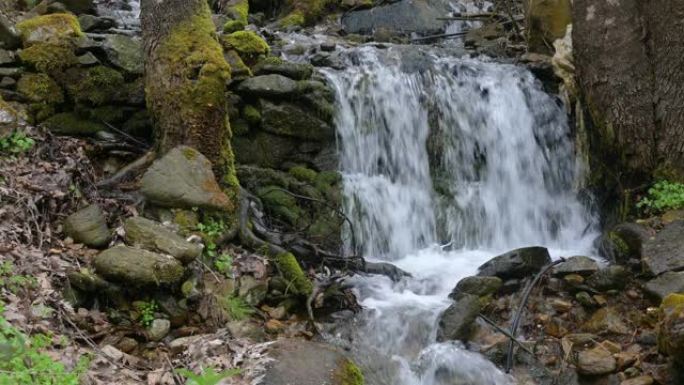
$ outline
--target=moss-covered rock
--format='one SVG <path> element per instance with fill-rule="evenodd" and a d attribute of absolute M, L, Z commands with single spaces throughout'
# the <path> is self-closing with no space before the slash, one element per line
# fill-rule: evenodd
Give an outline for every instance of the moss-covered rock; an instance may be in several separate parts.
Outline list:
<path fill-rule="evenodd" d="M 124 78 L 121 73 L 111 68 L 100 65 L 87 69 L 81 81 L 71 89 L 72 96 L 76 101 L 88 103 L 97 106 L 112 102 L 116 99 L 124 84 Z"/>
<path fill-rule="evenodd" d="M 668 355 L 676 362 L 680 364 L 684 363 L 684 295 L 680 294 L 669 294 L 662 302 L 660 306 L 660 322 L 658 326 L 658 334 L 657 336 L 658 348 L 661 353 Z"/>
<path fill-rule="evenodd" d="M 234 50 L 228 50 L 224 52 L 224 56 L 231 69 L 231 77 L 234 78 L 253 76 L 250 69 L 244 62 L 239 54 Z"/>
<path fill-rule="evenodd" d="M 142 46 L 139 38 L 124 35 L 114 34 L 108 34 L 103 42 L 101 46 L 105 53 L 107 61 L 113 66 L 122 70 L 131 75 L 143 75 L 143 55 Z"/>
<path fill-rule="evenodd" d="M 152 251 L 156 251 L 171 255 L 180 261 L 184 264 L 188 264 L 200 256 L 202 249 L 200 245 L 191 243 L 167 228 L 158 223 L 142 217 L 133 217 L 128 219 L 124 222 L 125 240 L 129 245 L 142 247 Z"/>
<path fill-rule="evenodd" d="M 19 57 L 22 62 L 39 71 L 49 73 L 60 72 L 78 63 L 78 59 L 74 53 L 73 47 L 67 44 L 37 43 L 19 52 Z"/>
<path fill-rule="evenodd" d="M 243 30 L 246 26 L 247 25 L 243 22 L 239 20 L 229 20 L 224 24 L 223 28 L 223 32 L 227 34 Z"/>
<path fill-rule="evenodd" d="M 69 135 L 88 136 L 96 134 L 98 132 L 106 130 L 106 126 L 98 122 L 86 119 L 73 112 L 67 112 L 54 115 L 42 123 L 54 133 L 64 135 Z"/>
<path fill-rule="evenodd" d="M 307 277 L 293 254 L 289 253 L 283 253 L 275 257 L 275 263 L 278 269 L 285 279 L 287 280 L 291 287 L 291 292 L 294 294 L 306 296 L 310 295 L 313 289 L 313 286 L 311 282 Z"/>
<path fill-rule="evenodd" d="M 317 172 L 306 167 L 302 166 L 296 166 L 289 169 L 288 173 L 293 176 L 298 180 L 304 182 L 310 183 L 314 183 L 317 176 Z"/>
<path fill-rule="evenodd" d="M 297 200 L 290 194 L 278 186 L 267 186 L 260 188 L 257 192 L 257 194 L 262 201 L 269 213 L 278 218 L 285 221 L 291 225 L 296 225 L 299 221 L 303 213 L 301 209 L 297 204 Z"/>
<path fill-rule="evenodd" d="M 51 104 L 58 104 L 64 102 L 64 95 L 62 90 L 55 80 L 52 79 L 49 75 L 40 73 L 41 74 L 29 73 L 22 76 L 17 83 L 17 91 L 23 96 L 32 102 Z"/>
<path fill-rule="evenodd" d="M 288 7 L 291 11 L 278 22 L 283 27 L 287 27 L 311 25 L 322 17 L 326 8 L 338 4 L 340 0 L 288 0 Z"/>
<path fill-rule="evenodd" d="M 184 268 L 178 260 L 170 256 L 125 246 L 116 246 L 100 253 L 93 259 L 93 264 L 97 273 L 108 280 L 124 283 L 133 286 L 155 286 L 179 283 L 184 273 Z"/>
<path fill-rule="evenodd" d="M 103 247 L 107 245 L 111 237 L 104 215 L 100 208 L 96 205 L 91 205 L 80 210 L 66 218 L 64 225 L 65 233 L 77 242 L 83 243 L 92 247 Z"/>
<path fill-rule="evenodd" d="M 38 43 L 49 43 L 62 44 L 66 41 L 83 36 L 78 20 L 74 15 L 65 13 L 56 13 L 52 14 L 39 16 L 19 22 L 16 26 L 25 47 Z"/>
<path fill-rule="evenodd" d="M 225 49 L 229 50 L 232 49 L 236 50 L 247 64 L 255 64 L 259 56 L 266 55 L 270 52 L 270 48 L 266 42 L 259 35 L 252 31 L 238 31 L 227 35 L 222 36 L 221 41 Z"/>
<path fill-rule="evenodd" d="M 17 111 L 8 103 L 1 98 L 0 99 L 0 139 L 4 138 L 9 135 L 16 130 L 20 121 L 20 117 Z"/>

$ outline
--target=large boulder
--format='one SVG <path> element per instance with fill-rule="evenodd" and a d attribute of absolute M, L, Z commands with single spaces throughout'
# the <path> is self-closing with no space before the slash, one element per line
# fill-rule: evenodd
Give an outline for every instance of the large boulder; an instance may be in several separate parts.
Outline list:
<path fill-rule="evenodd" d="M 168 254 L 185 264 L 192 262 L 202 253 L 202 247 L 198 244 L 190 243 L 180 236 L 157 222 L 141 217 L 133 217 L 128 219 L 124 222 L 125 238 L 127 243 L 133 246 L 139 246 L 152 251 L 156 251 Z"/>
<path fill-rule="evenodd" d="M 312 112 L 303 109 L 295 104 L 287 102 L 276 103 L 266 100 L 261 101 L 262 108 L 261 117 L 262 115 L 261 127 L 263 130 L 271 133 L 301 139 L 318 141 L 334 139 L 334 129 L 329 123 L 312 114 Z"/>
<path fill-rule="evenodd" d="M 684 294 L 684 272 L 667 272 L 647 282 L 644 286 L 646 292 L 661 300 L 670 294 L 674 293 L 679 294 Z"/>
<path fill-rule="evenodd" d="M 116 246 L 102 252 L 95 257 L 93 264 L 97 273 L 106 279 L 134 286 L 144 286 L 165 285 L 178 283 L 184 275 L 184 269 L 180 262 L 173 257 L 127 246 Z"/>
<path fill-rule="evenodd" d="M 472 277 L 467 277 L 460 280 L 450 294 L 449 297 L 456 300 L 465 294 L 474 295 L 478 297 L 483 297 L 494 294 L 500 289 L 504 282 L 499 277 L 483 276 L 470 276 Z"/>
<path fill-rule="evenodd" d="M 468 294 L 461 294 L 458 299 L 441 314 L 438 322 L 437 341 L 459 340 L 464 341 L 468 340 L 472 333 L 475 320 L 481 309 L 481 302 L 479 296 Z"/>
<path fill-rule="evenodd" d="M 139 38 L 124 35 L 112 34 L 108 34 L 102 43 L 101 47 L 105 53 L 107 61 L 116 67 L 130 74 L 139 75 L 143 75 L 143 59 L 142 44 Z"/>
<path fill-rule="evenodd" d="M 684 221 L 676 221 L 667 225 L 652 238 L 643 245 L 642 258 L 643 269 L 647 273 L 655 275 L 659 275 L 665 272 L 684 270 L 684 236 Z"/>
<path fill-rule="evenodd" d="M 407 0 L 403 0 L 389 4 L 369 9 L 350 12 L 341 17 L 346 33 L 367 34 L 372 34 L 379 30 L 383 30 L 395 34 L 407 35 L 413 33 L 425 35 L 440 33 L 446 28 L 446 22 L 438 19 L 444 17 L 451 10 L 447 1 L 437 0 L 425 0 L 421 1 Z"/>
<path fill-rule="evenodd" d="M 602 235 L 599 239 L 599 253 L 610 262 L 624 263 L 633 258 L 637 259 L 641 258 L 643 245 L 652 235 L 645 227 L 636 223 L 623 223 L 616 226 Z"/>
<path fill-rule="evenodd" d="M 66 234 L 76 241 L 92 247 L 103 247 L 107 245 L 111 237 L 111 234 L 107 226 L 106 220 L 103 213 L 99 207 L 93 204 L 86 207 L 74 213 L 67 217 L 64 223 L 64 229 Z"/>
<path fill-rule="evenodd" d="M 188 208 L 197 207 L 229 211 L 234 209 L 234 205 L 221 189 L 214 176 L 211 163 L 206 157 L 196 150 L 186 146 L 180 146 L 171 150 L 164 156 L 153 163 L 143 176 L 141 183 L 141 191 L 145 198 L 155 204 L 166 207 Z"/>
<path fill-rule="evenodd" d="M 599 270 L 590 276 L 586 281 L 587 285 L 592 288 L 599 291 L 618 290 L 623 289 L 627 284 L 628 279 L 631 275 L 627 268 L 619 265 L 613 265 Z"/>
<path fill-rule="evenodd" d="M 284 339 L 273 344 L 269 356 L 274 359 L 268 366 L 264 375 L 263 385 L 319 385 L 323 384 L 332 385 L 364 385 L 364 378 L 362 372 L 344 353 L 328 345 L 299 339 Z"/>
<path fill-rule="evenodd" d="M 540 271 L 543 267 L 551 262 L 550 255 L 545 247 L 527 247 L 514 250 L 493 258 L 481 266 L 479 268 L 478 276 L 495 276 L 503 279 L 516 278 L 523 278 L 535 274 Z"/>
<path fill-rule="evenodd" d="M 294 95 L 299 92 L 299 87 L 297 82 L 287 77 L 277 74 L 268 74 L 270 75 L 255 76 L 242 81 L 237 88 L 238 93 L 252 96 L 263 97 L 285 97 Z"/>

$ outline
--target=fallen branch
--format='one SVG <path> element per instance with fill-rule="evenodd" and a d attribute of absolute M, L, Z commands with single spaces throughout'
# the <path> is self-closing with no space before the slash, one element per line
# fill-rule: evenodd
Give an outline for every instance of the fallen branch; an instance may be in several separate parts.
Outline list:
<path fill-rule="evenodd" d="M 507 330 L 500 327 L 495 323 L 491 320 L 482 314 L 478 314 L 478 317 L 484 321 L 499 332 L 503 334 L 514 342 L 522 349 L 529 354 L 534 355 L 534 353 L 515 337 Z"/>
<path fill-rule="evenodd" d="M 112 186 L 147 168 L 156 158 L 156 152 L 152 151 L 149 151 L 134 161 L 123 167 L 112 176 L 97 183 L 96 186 L 100 188 Z"/>

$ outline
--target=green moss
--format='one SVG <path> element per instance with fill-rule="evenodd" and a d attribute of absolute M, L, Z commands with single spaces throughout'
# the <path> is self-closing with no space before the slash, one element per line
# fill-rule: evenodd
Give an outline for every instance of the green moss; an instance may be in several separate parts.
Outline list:
<path fill-rule="evenodd" d="M 252 105 L 247 104 L 249 105 L 245 105 L 242 111 L 242 116 L 250 125 L 257 126 L 261 123 L 261 113 L 257 108 Z"/>
<path fill-rule="evenodd" d="M 283 27 L 298 26 L 311 25 L 321 18 L 326 8 L 337 4 L 338 0 L 290 0 L 289 3 L 291 12 L 278 22 Z"/>
<path fill-rule="evenodd" d="M 630 255 L 630 249 L 628 244 L 615 232 L 609 232 L 608 236 L 612 243 L 614 247 L 616 252 L 621 256 L 626 256 Z"/>
<path fill-rule="evenodd" d="M 223 32 L 229 34 L 238 31 L 242 30 L 246 27 L 245 23 L 239 20 L 229 20 L 224 24 L 223 28 Z"/>
<path fill-rule="evenodd" d="M 106 127 L 100 123 L 81 118 L 76 113 L 61 113 L 51 117 L 44 122 L 44 125 L 54 132 L 59 134 L 70 135 L 92 135 L 100 131 L 106 130 Z"/>
<path fill-rule="evenodd" d="M 305 24 L 305 19 L 304 14 L 300 11 L 293 11 L 286 16 L 281 19 L 278 23 L 281 27 L 285 27 L 285 28 L 289 27 L 302 26 Z"/>
<path fill-rule="evenodd" d="M 118 93 L 123 87 L 125 82 L 122 74 L 111 68 L 100 66 L 89 68 L 81 82 L 74 87 L 73 94 L 74 99 L 80 102 L 87 102 L 96 106 L 105 104 L 113 101 L 116 97 Z"/>
<path fill-rule="evenodd" d="M 342 385 L 364 385 L 365 382 L 364 377 L 359 367 L 351 361 L 345 358 L 337 370 L 335 374 L 336 380 L 339 381 L 335 384 Z"/>
<path fill-rule="evenodd" d="M 188 147 L 183 150 L 183 156 L 188 160 L 194 160 L 199 154 L 197 151 L 189 147 Z"/>
<path fill-rule="evenodd" d="M 22 61 L 38 71 L 52 73 L 61 71 L 76 64 L 78 60 L 71 47 L 66 45 L 47 43 L 37 43 L 19 52 L 19 56 Z"/>
<path fill-rule="evenodd" d="M 245 25 L 248 23 L 249 3 L 248 0 L 239 0 L 234 6 L 228 7 L 227 12 L 228 16 L 232 17 L 235 21 L 239 21 Z"/>
<path fill-rule="evenodd" d="M 313 289 L 313 286 L 311 282 L 307 277 L 293 254 L 289 253 L 283 253 L 275 257 L 275 262 L 278 269 L 287 281 L 291 292 L 300 295 L 310 295 Z"/>
<path fill-rule="evenodd" d="M 222 41 L 225 48 L 229 49 L 231 48 L 236 50 L 241 56 L 246 55 L 252 59 L 261 55 L 269 54 L 270 48 L 268 45 L 259 35 L 252 31 L 238 31 L 222 37 Z"/>
<path fill-rule="evenodd" d="M 36 43 L 45 42 L 61 43 L 72 38 L 83 36 L 78 20 L 74 15 L 65 13 L 57 13 L 53 14 L 39 16 L 19 22 L 16 27 L 26 47 Z"/>
<path fill-rule="evenodd" d="M 63 91 L 55 81 L 48 74 L 38 74 L 30 73 L 22 76 L 17 83 L 17 91 L 29 100 L 33 102 L 49 104 L 58 104 L 64 101 Z"/>
<path fill-rule="evenodd" d="M 302 211 L 294 197 L 286 192 L 281 187 L 270 185 L 260 188 L 257 192 L 257 194 L 265 206 L 271 213 L 293 225 L 298 222 L 302 215 Z"/>
<path fill-rule="evenodd" d="M 284 63 L 283 59 L 277 56 L 268 56 L 261 61 L 260 64 L 264 64 L 279 65 Z"/>
<path fill-rule="evenodd" d="M 316 171 L 310 169 L 302 166 L 292 167 L 288 172 L 293 176 L 300 181 L 310 183 L 314 183 L 315 179 L 316 179 L 317 175 Z"/>
<path fill-rule="evenodd" d="M 126 109 L 120 106 L 109 105 L 97 107 L 93 107 L 78 105 L 75 109 L 80 115 L 95 121 L 103 121 L 111 124 L 120 123 L 126 119 L 127 113 Z"/>

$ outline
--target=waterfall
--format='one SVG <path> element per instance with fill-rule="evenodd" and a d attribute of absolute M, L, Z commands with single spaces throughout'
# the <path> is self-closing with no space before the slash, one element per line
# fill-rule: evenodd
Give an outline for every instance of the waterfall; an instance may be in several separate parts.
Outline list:
<path fill-rule="evenodd" d="M 522 246 L 541 245 L 548 247 L 554 257 L 591 253 L 595 220 L 578 199 L 572 187 L 576 177 L 573 144 L 565 112 L 557 100 L 543 91 L 537 80 L 523 67 L 454 56 L 435 49 L 393 46 L 386 49 L 366 46 L 346 51 L 348 66 L 342 70 L 327 69 L 323 72 L 335 89 L 338 106 L 337 127 L 341 169 L 344 179 L 345 209 L 353 224 L 358 244 L 347 246 L 369 259 L 389 260 L 414 276 L 395 283 L 384 277 L 357 277 L 354 281 L 365 309 L 354 329 L 354 350 L 365 364 L 370 385 L 440 385 L 445 384 L 500 385 L 513 382 L 483 358 L 455 343 L 435 343 L 437 316 L 449 305 L 448 294 L 460 278 L 474 274 L 479 265 L 501 252 Z"/>

